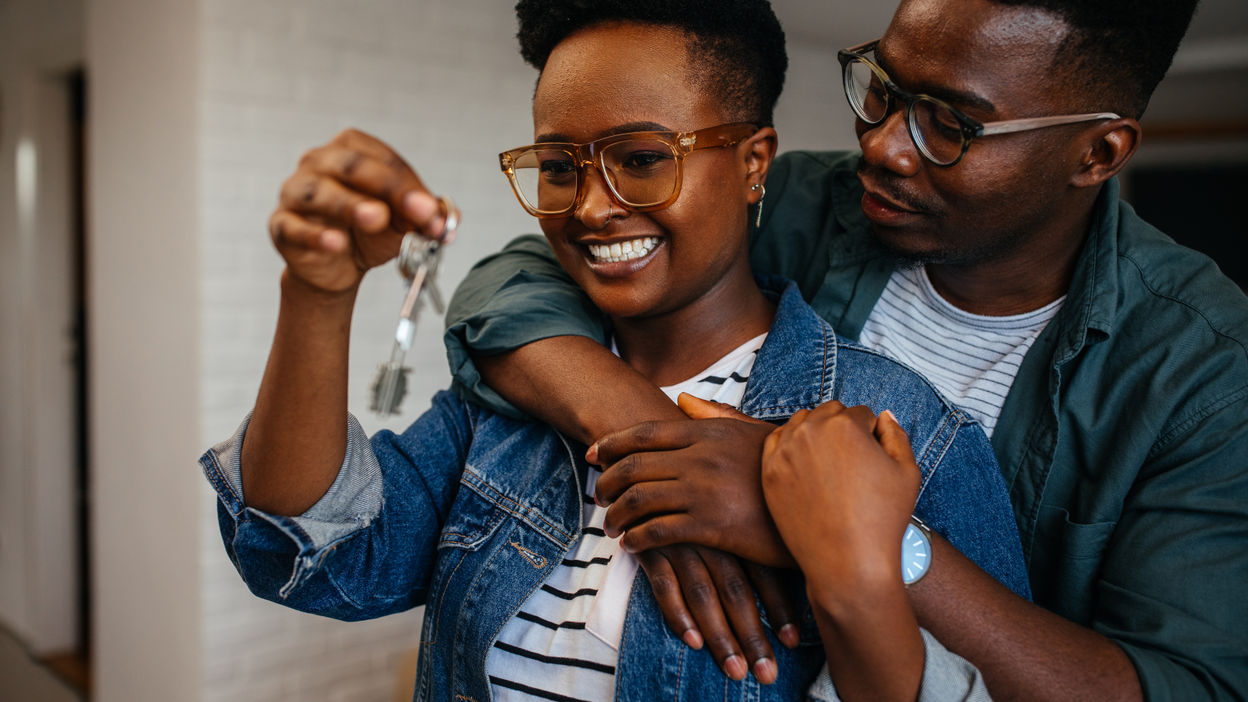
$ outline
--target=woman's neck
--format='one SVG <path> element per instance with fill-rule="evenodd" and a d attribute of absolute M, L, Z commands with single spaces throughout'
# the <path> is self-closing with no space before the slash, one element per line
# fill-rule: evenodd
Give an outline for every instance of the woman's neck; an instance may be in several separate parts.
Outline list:
<path fill-rule="evenodd" d="M 750 339 L 769 331 L 775 312 L 775 304 L 762 293 L 746 266 L 743 271 L 728 275 L 694 302 L 667 313 L 644 318 L 613 318 L 616 345 L 623 359 L 657 385 L 666 386 L 681 382 L 705 369 Z"/>

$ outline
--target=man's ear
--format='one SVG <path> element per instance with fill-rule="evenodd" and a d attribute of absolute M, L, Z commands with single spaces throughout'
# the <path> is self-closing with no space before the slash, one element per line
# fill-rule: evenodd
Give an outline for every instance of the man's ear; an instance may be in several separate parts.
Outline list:
<path fill-rule="evenodd" d="M 1085 133 L 1083 142 L 1085 146 L 1079 166 L 1072 178 L 1072 185 L 1079 187 L 1088 187 L 1097 186 L 1119 173 L 1136 151 L 1141 140 L 1141 127 L 1137 120 L 1130 118 L 1119 118 L 1092 127 Z"/>
<path fill-rule="evenodd" d="M 765 127 L 760 129 L 742 144 L 745 158 L 746 172 L 746 188 L 764 184 L 768 171 L 778 149 L 778 135 L 773 127 Z M 758 189 L 753 189 L 750 194 L 749 203 L 754 204 L 760 195 Z"/>

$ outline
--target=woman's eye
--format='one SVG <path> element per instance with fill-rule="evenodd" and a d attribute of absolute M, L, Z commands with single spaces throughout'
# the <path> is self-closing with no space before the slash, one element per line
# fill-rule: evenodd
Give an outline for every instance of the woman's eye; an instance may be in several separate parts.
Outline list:
<path fill-rule="evenodd" d="M 559 159 L 551 159 L 540 163 L 539 168 L 542 178 L 548 182 L 559 182 L 575 176 L 575 169 L 571 161 Z"/>
<path fill-rule="evenodd" d="M 623 168 L 633 171 L 643 171 L 661 167 L 663 163 L 671 158 L 670 154 L 658 151 L 638 151 L 628 154 L 622 164 Z"/>

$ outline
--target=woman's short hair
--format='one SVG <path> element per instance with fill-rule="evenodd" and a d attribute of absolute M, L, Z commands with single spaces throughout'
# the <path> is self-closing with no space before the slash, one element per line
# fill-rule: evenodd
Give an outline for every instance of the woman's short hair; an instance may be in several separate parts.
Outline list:
<path fill-rule="evenodd" d="M 784 33 L 767 0 L 520 0 L 516 6 L 521 54 L 528 63 L 542 71 L 555 46 L 578 30 L 603 23 L 621 21 L 670 27 L 683 32 L 688 38 L 689 57 L 699 70 L 691 78 L 699 88 L 716 97 L 729 113 L 727 120 L 751 122 L 761 126 L 772 126 L 774 108 L 782 89 L 787 63 Z"/>

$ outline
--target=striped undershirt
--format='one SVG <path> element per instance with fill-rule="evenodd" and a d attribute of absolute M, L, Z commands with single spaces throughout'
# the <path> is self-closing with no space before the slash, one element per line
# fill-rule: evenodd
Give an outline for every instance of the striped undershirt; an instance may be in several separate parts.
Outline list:
<path fill-rule="evenodd" d="M 505 625 L 487 656 L 486 665 L 493 698 L 499 702 L 545 700 L 564 702 L 613 699 L 619 640 L 636 562 L 633 556 L 619 550 L 618 539 L 608 539 L 602 529 L 606 510 L 595 505 L 593 496 L 600 469 L 591 466 L 584 478 L 582 534 L 542 586 L 530 596 L 516 616 Z M 766 333 L 743 344 L 691 379 L 662 389 L 673 399 L 682 392 L 739 408 L 753 364 Z M 592 622 L 605 621 L 616 624 L 597 629 Z M 627 576 L 608 578 L 608 571 Z"/>
<path fill-rule="evenodd" d="M 979 421 L 988 435 L 992 435 L 1003 404 L 1025 355 L 1041 332 L 1058 311 L 1065 297 L 1025 314 L 998 317 L 970 314 L 950 304 L 935 291 L 923 267 L 906 267 L 895 270 L 865 324 L 859 340 L 864 346 L 887 354 L 905 363 L 930 380 L 940 392 Z"/>

